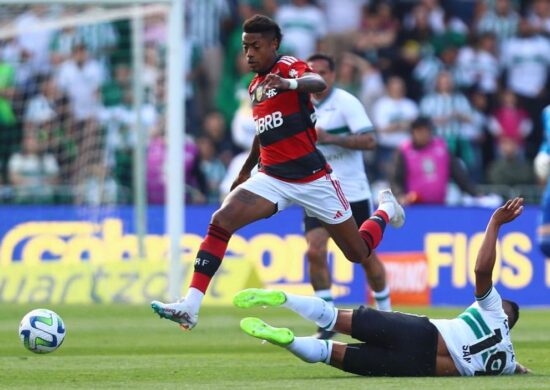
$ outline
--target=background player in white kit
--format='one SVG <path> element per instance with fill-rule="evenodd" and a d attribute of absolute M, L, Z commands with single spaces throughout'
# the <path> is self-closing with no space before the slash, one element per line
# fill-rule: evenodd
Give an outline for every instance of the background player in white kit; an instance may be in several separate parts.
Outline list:
<path fill-rule="evenodd" d="M 492 375 L 529 373 L 527 369 L 517 362 L 510 336 L 510 331 L 519 319 L 519 308 L 514 302 L 503 300 L 492 283 L 492 274 L 496 258 L 496 245 L 500 227 L 518 217 L 523 209 L 523 198 L 514 198 L 494 212 L 487 226 L 484 238 L 476 260 L 475 271 L 475 302 L 456 318 L 431 320 L 426 317 L 394 312 L 385 312 L 362 307 L 356 310 L 337 309 L 329 306 L 321 298 L 293 295 L 277 290 L 250 289 L 242 291 L 235 296 L 234 303 L 237 307 L 246 308 L 254 306 L 284 306 L 325 328 L 349 335 L 363 343 L 347 344 L 307 337 L 296 337 L 288 328 L 274 328 L 257 318 L 246 318 L 241 321 L 241 328 L 251 336 L 265 340 L 285 348 L 304 361 L 312 363 L 323 362 L 348 372 L 369 376 L 457 376 Z"/>
<path fill-rule="evenodd" d="M 373 209 L 371 189 L 365 171 L 362 151 L 376 148 L 376 140 L 374 128 L 361 102 L 353 95 L 342 89 L 334 87 L 335 77 L 335 63 L 332 57 L 324 54 L 313 54 L 307 61 L 312 70 L 325 80 L 327 87 L 324 91 L 312 95 L 316 113 L 316 128 L 318 136 L 318 147 L 322 152 L 339 180 L 343 191 L 350 204 L 353 216 L 358 226 L 370 217 Z M 331 291 L 331 276 L 327 262 L 327 248 L 329 233 L 318 219 L 304 214 L 304 223 L 305 237 L 308 244 L 307 255 L 311 284 L 317 296 L 332 304 L 333 298 Z M 387 311 L 391 310 L 389 288 L 387 284 L 384 265 L 373 250 L 369 259 L 361 264 L 364 269 L 378 309 Z M 317 337 L 325 339 L 333 336 L 334 332 L 318 329 Z"/>

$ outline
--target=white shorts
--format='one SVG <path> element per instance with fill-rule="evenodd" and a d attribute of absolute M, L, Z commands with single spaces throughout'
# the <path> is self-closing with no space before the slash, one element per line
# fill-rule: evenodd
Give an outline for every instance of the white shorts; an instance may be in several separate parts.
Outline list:
<path fill-rule="evenodd" d="M 294 203 L 304 207 L 307 215 L 318 219 L 328 224 L 337 224 L 349 219 L 352 215 L 350 205 L 340 187 L 339 180 L 329 174 L 311 182 L 303 183 L 288 182 L 277 179 L 262 172 L 258 172 L 239 186 L 276 204 L 279 211 L 283 210 Z"/>

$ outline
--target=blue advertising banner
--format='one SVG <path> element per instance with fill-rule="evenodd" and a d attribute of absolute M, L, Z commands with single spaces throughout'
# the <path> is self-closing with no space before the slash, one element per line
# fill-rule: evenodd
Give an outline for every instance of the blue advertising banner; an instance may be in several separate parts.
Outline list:
<path fill-rule="evenodd" d="M 142 302 L 165 294 L 167 264 L 166 259 L 167 241 L 164 235 L 164 207 L 150 206 L 147 215 L 148 233 L 146 240 L 147 260 L 137 261 L 137 239 L 134 234 L 133 209 L 125 206 L 99 209 L 68 206 L 0 206 L 0 301 L 29 302 Z M 425 206 L 407 208 L 407 221 L 403 229 L 388 228 L 378 251 L 386 266 L 394 303 L 412 303 L 466 305 L 473 301 L 474 265 L 485 227 L 492 209 Z M 229 302 L 227 286 L 256 283 L 306 294 L 311 293 L 305 258 L 306 243 L 302 235 L 302 211 L 298 208 L 291 208 L 269 219 L 259 221 L 237 232 L 231 240 L 226 257 L 218 276 L 220 286 L 211 288 L 213 303 Z M 543 257 L 536 244 L 537 207 L 526 207 L 522 216 L 502 229 L 497 250 L 497 262 L 493 277 L 501 295 L 515 300 L 522 305 L 550 305 L 550 260 Z M 333 276 L 333 291 L 339 303 L 360 303 L 366 300 L 367 289 L 364 274 L 360 266 L 348 262 L 331 242 L 329 260 Z M 182 259 L 190 265 L 215 208 L 210 206 L 193 206 L 186 209 L 186 233 L 182 240 Z M 187 267 L 187 278 L 193 267 Z"/>
<path fill-rule="evenodd" d="M 474 280 L 474 266 L 486 225 L 492 213 L 491 209 L 450 207 L 427 207 L 417 206 L 407 209 L 407 221 L 404 227 L 398 231 L 389 229 L 380 248 L 380 252 L 388 251 L 407 252 L 420 250 L 426 255 L 428 268 L 428 284 L 431 290 L 431 303 L 437 305 L 447 304 L 460 305 L 471 303 L 473 299 Z M 527 206 L 522 214 L 518 219 L 502 228 L 498 239 L 496 264 L 493 274 L 495 285 L 503 297 L 508 297 L 524 305 L 550 305 L 550 260 L 544 257 L 537 247 L 536 233 L 539 211 L 537 207 Z"/>

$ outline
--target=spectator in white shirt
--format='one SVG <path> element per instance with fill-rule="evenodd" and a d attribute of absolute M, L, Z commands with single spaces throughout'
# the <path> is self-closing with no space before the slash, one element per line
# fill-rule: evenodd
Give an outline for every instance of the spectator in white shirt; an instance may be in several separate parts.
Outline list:
<path fill-rule="evenodd" d="M 429 118 L 434 124 L 436 135 L 443 137 L 447 142 L 450 152 L 464 161 L 469 168 L 475 161 L 472 145 L 467 140 L 464 133 L 464 125 L 471 123 L 472 119 L 472 108 L 467 98 L 461 93 L 455 90 L 455 86 L 450 72 L 443 71 L 438 74 L 434 93 L 426 95 L 420 102 L 420 114 Z"/>
<path fill-rule="evenodd" d="M 19 46 L 30 55 L 30 61 L 32 65 L 34 73 L 46 73 L 50 70 L 49 51 L 49 43 L 54 30 L 35 30 L 37 26 L 46 21 L 48 10 L 47 6 L 41 5 L 34 5 L 28 10 L 17 17 L 14 21 L 15 26 L 19 33 L 17 37 L 17 41 Z"/>
<path fill-rule="evenodd" d="M 277 11 L 275 15 L 275 19 L 280 26 L 285 38 L 283 42 L 283 51 L 287 52 L 299 58 L 307 58 L 316 51 L 317 41 L 323 37 L 326 33 L 326 22 L 322 11 L 307 0 L 293 0 L 291 4 L 281 6 Z"/>
<path fill-rule="evenodd" d="M 68 100 L 60 91 L 52 75 L 37 77 L 37 82 L 40 87 L 39 92 L 30 99 L 26 105 L 23 118 L 23 126 L 24 134 L 36 135 L 41 141 L 42 146 L 54 155 L 59 165 L 61 177 L 67 177 L 71 169 L 72 161 L 73 157 L 72 152 L 72 141 L 66 136 L 72 125 L 72 120 L 69 110 Z"/>
<path fill-rule="evenodd" d="M 534 0 L 531 6 L 531 9 L 527 17 L 529 22 L 535 33 L 550 35 L 550 2 L 547 0 Z"/>
<path fill-rule="evenodd" d="M 104 144 L 106 164 L 109 166 L 115 166 L 116 154 L 121 152 L 131 153 L 136 141 L 138 135 L 135 132 L 136 112 L 133 106 L 133 97 L 131 89 L 127 89 L 124 93 L 123 100 L 120 104 L 102 109 L 99 118 L 101 124 L 105 131 Z M 158 112 L 152 104 L 146 102 L 141 106 L 140 115 L 140 123 L 146 132 L 156 126 L 159 118 Z"/>
<path fill-rule="evenodd" d="M 454 84 L 459 88 L 465 87 L 467 83 L 467 79 L 463 73 L 457 62 L 458 54 L 458 50 L 456 46 L 449 44 L 441 50 L 440 56 L 427 55 L 417 64 L 413 71 L 413 76 L 422 86 L 425 93 L 431 92 L 435 89 L 438 76 L 442 71 L 448 71 L 452 76 Z"/>
<path fill-rule="evenodd" d="M 58 183 L 58 179 L 59 168 L 56 159 L 52 154 L 42 153 L 38 139 L 33 135 L 26 135 L 23 140 L 21 152 L 13 154 L 10 158 L 8 163 L 9 183 L 14 186 L 16 202 L 20 203 L 39 202 L 52 202 L 54 193 L 54 185 Z"/>
<path fill-rule="evenodd" d="M 490 32 L 494 33 L 499 43 L 503 43 L 506 40 L 514 36 L 516 33 L 520 17 L 518 13 L 514 9 L 511 0 L 496 0 L 494 10 L 486 10 L 476 26 L 479 33 Z"/>
<path fill-rule="evenodd" d="M 72 58 L 62 63 L 57 74 L 57 80 L 58 85 L 67 95 L 70 101 L 72 113 L 77 121 L 83 121 L 96 118 L 100 105 L 100 101 L 98 91 L 105 79 L 104 70 L 97 60 L 88 57 L 88 52 L 84 45 L 80 44 L 74 47 Z"/>
<path fill-rule="evenodd" d="M 363 6 L 370 2 L 367 0 L 340 0 L 336 1 L 332 0 L 322 0 L 320 2 L 326 16 L 328 33 L 333 34 L 347 33 L 355 31 L 359 28 L 361 16 L 361 11 Z"/>
<path fill-rule="evenodd" d="M 472 46 L 466 46 L 460 49 L 457 61 L 457 65 L 463 77 L 464 83 L 466 87 L 474 87 L 488 94 L 494 94 L 497 90 L 498 85 L 499 69 L 498 59 L 495 54 L 496 50 L 496 36 L 492 33 L 488 32 L 482 34 L 476 38 L 476 43 Z"/>
<path fill-rule="evenodd" d="M 94 59 L 89 59 L 85 45 L 77 45 L 74 49 L 72 59 L 65 62 L 60 66 L 56 80 L 59 87 L 68 97 L 72 115 L 75 120 L 70 135 L 77 145 L 78 152 L 76 164 L 73 173 L 75 182 L 81 182 L 83 178 L 88 177 L 88 170 L 102 159 L 102 143 L 97 120 L 101 108 L 100 93 L 99 89 L 104 81 L 104 68 Z"/>
<path fill-rule="evenodd" d="M 365 5 L 369 4 L 369 0 L 321 0 L 319 2 L 324 12 L 326 20 L 326 25 L 327 35 L 322 41 L 320 45 L 319 51 L 329 53 L 335 58 L 339 58 L 343 52 L 352 50 L 357 38 L 357 32 L 360 27 L 361 21 L 362 10 Z"/>
<path fill-rule="evenodd" d="M 507 72 L 507 86 L 519 95 L 531 98 L 537 97 L 542 91 L 545 86 L 547 78 L 548 67 L 550 63 L 550 44 L 547 38 L 538 35 L 534 35 L 532 29 L 526 20 L 522 20 L 519 26 L 518 36 L 507 41 L 503 47 L 501 58 L 502 66 Z"/>
<path fill-rule="evenodd" d="M 526 156 L 531 159 L 537 154 L 539 146 L 542 140 L 542 126 L 540 113 L 548 101 L 548 92 L 545 87 L 548 79 L 548 73 L 550 62 L 550 43 L 548 38 L 539 35 L 535 35 L 527 20 L 523 19 L 519 26 L 518 36 L 509 40 L 504 46 L 501 58 L 503 68 L 506 72 L 506 86 L 518 95 L 521 104 L 528 112 L 533 121 L 535 130 L 528 137 L 526 145 Z"/>
<path fill-rule="evenodd" d="M 388 79 L 387 84 L 387 94 L 376 101 L 373 110 L 373 119 L 377 133 L 378 138 L 377 159 L 377 167 L 380 174 L 385 177 L 388 177 L 392 157 L 396 149 L 404 142 L 410 138 L 409 128 L 412 121 L 416 119 L 418 115 L 418 106 L 414 101 L 406 97 L 405 85 L 403 80 L 400 77 L 394 76 Z"/>

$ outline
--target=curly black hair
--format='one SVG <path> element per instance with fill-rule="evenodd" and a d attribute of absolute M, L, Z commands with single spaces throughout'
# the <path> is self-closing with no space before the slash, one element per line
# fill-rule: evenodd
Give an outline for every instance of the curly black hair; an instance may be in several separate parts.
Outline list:
<path fill-rule="evenodd" d="M 271 39 L 276 39 L 278 42 L 277 49 L 282 41 L 282 33 L 279 25 L 272 19 L 264 15 L 257 14 L 244 21 L 243 26 L 243 31 L 246 33 L 259 33 Z"/>
<path fill-rule="evenodd" d="M 511 318 L 509 315 L 509 326 L 511 330 L 519 319 L 519 307 L 517 303 L 516 302 L 505 299 L 501 300 L 508 304 L 510 308 L 512 316 Z"/>

